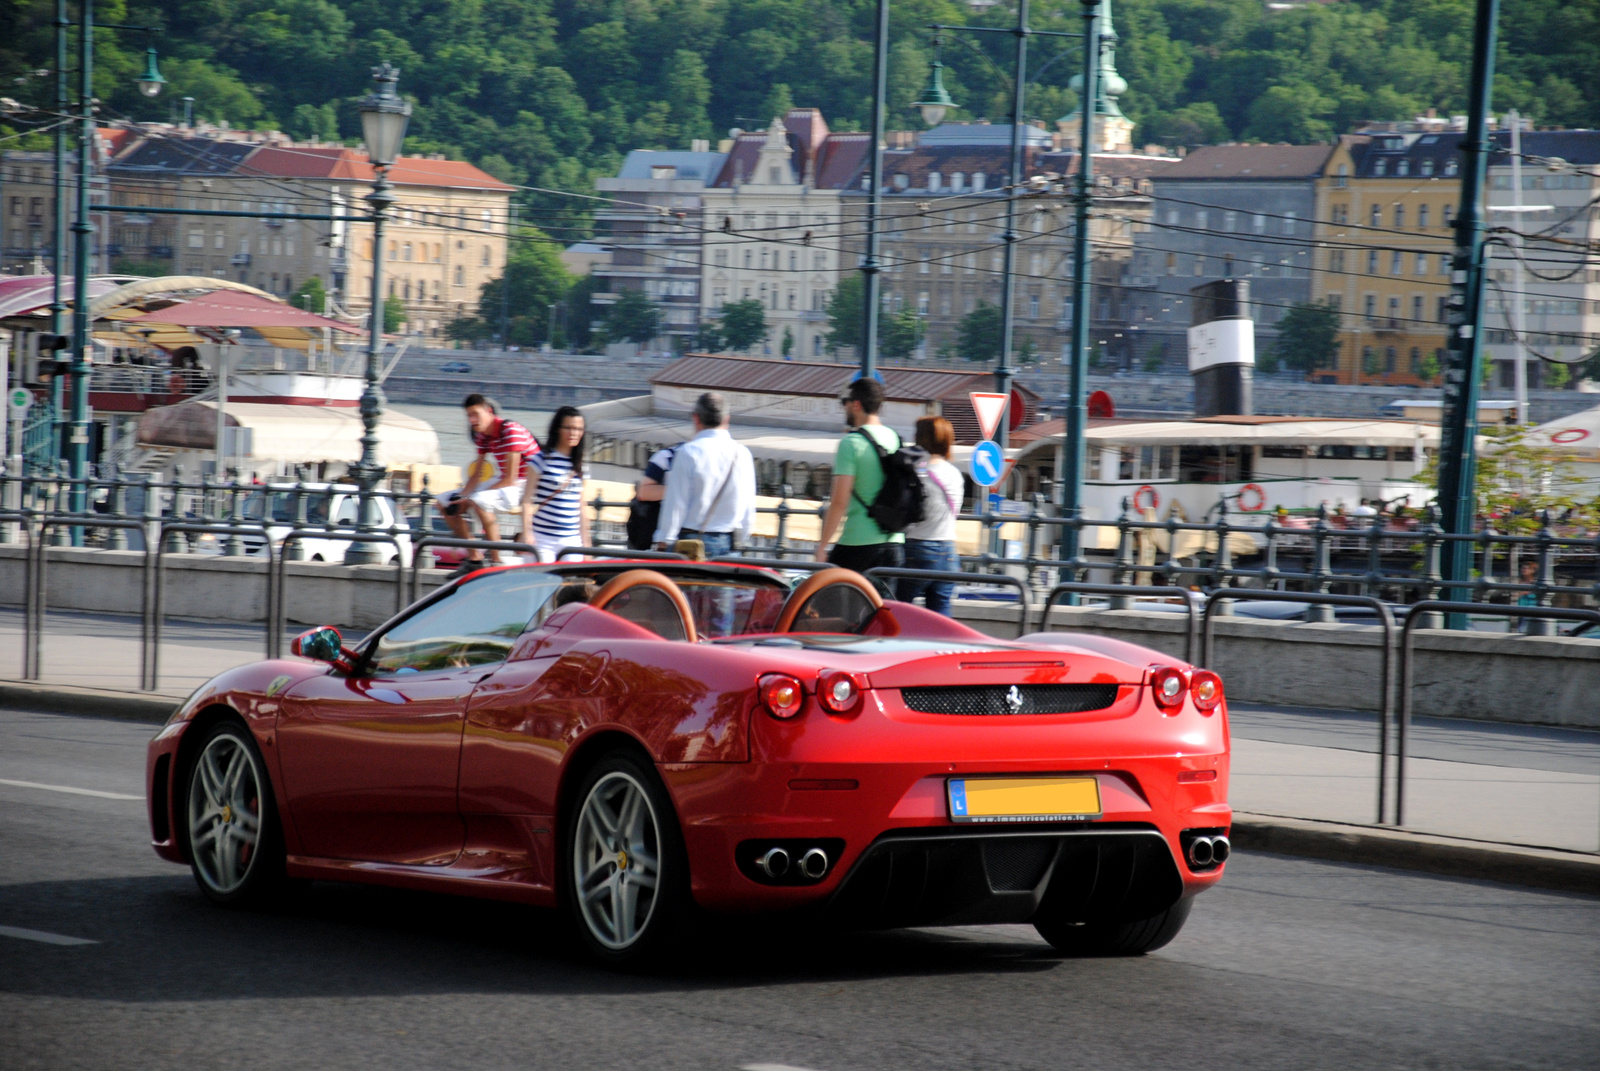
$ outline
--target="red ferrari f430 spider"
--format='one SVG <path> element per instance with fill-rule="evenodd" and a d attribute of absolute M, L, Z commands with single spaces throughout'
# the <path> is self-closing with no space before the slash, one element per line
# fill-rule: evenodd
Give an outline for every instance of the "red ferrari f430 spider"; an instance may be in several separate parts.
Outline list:
<path fill-rule="evenodd" d="M 300 635 L 289 658 L 229 669 L 196 691 L 149 745 L 147 777 L 154 850 L 190 867 L 206 897 L 227 904 L 260 899 L 287 878 L 366 882 L 563 907 L 596 957 L 619 964 L 659 954 L 707 912 L 808 912 L 859 928 L 1026 922 L 1067 954 L 1135 954 L 1166 944 L 1186 921 L 1194 896 L 1219 880 L 1229 851 L 1228 732 L 1222 685 L 1215 675 L 1149 649 L 1080 631 L 997 640 L 913 605 L 883 600 L 870 582 L 844 569 L 817 572 L 794 586 L 769 569 L 704 563 L 593 561 L 485 570 L 441 587 L 350 648 L 327 626 Z"/>

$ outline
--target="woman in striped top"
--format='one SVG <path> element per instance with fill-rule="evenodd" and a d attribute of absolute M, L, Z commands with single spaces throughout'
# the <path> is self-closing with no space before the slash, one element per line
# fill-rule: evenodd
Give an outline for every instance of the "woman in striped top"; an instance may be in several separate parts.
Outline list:
<path fill-rule="evenodd" d="M 520 541 L 536 547 L 539 562 L 554 562 L 561 548 L 589 544 L 589 523 L 583 508 L 584 490 L 583 456 L 585 429 L 583 416 L 575 406 L 562 406 L 553 415 L 543 451 L 526 460 L 527 478 L 521 505 L 522 519 Z"/>

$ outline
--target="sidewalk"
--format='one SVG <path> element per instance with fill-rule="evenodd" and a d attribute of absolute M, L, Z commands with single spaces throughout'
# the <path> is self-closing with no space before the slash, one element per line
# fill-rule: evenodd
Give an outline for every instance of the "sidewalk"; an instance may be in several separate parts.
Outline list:
<path fill-rule="evenodd" d="M 1600 852 L 1600 732 L 1430 718 L 1417 720 L 1409 737 L 1405 830 L 1472 841 L 1589 853 Z M 0 702 L 7 706 L 89 713 L 102 693 L 107 708 L 124 703 L 124 716 L 167 709 L 216 672 L 263 658 L 261 626 L 168 621 L 163 628 L 159 703 L 138 692 L 138 618 L 53 612 L 46 620 L 41 681 L 21 685 L 21 614 L 0 609 Z M 1242 814 L 1367 827 L 1373 822 L 1376 806 L 1376 716 L 1372 713 L 1235 704 L 1230 709 L 1233 755 L 1230 803 Z"/>

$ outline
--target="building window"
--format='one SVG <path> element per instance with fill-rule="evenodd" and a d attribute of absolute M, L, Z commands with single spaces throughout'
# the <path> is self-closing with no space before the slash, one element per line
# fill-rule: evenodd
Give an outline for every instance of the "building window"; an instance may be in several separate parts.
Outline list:
<path fill-rule="evenodd" d="M 1418 275 L 1426 275 L 1428 258 L 1427 254 L 1423 253 L 1417 253 L 1415 261 L 1414 273 Z"/>
<path fill-rule="evenodd" d="M 1451 204 L 1446 204 L 1443 208 L 1443 226 L 1449 228 L 1454 226 L 1455 216 L 1455 207 Z"/>
<path fill-rule="evenodd" d="M 1376 316 L 1376 303 L 1377 299 L 1376 295 L 1368 293 L 1364 297 L 1364 316 L 1369 321 L 1374 320 Z"/>
<path fill-rule="evenodd" d="M 1387 173 L 1387 159 L 1379 158 L 1374 162 L 1373 173 L 1375 177 L 1384 177 Z"/>
<path fill-rule="evenodd" d="M 1398 296 L 1390 296 L 1387 301 L 1388 317 L 1391 326 L 1397 326 L 1399 318 L 1401 301 Z"/>
<path fill-rule="evenodd" d="M 1403 205 L 1395 204 L 1393 215 L 1395 229 L 1403 229 L 1405 225 L 1405 209 Z"/>
<path fill-rule="evenodd" d="M 1267 218 L 1265 214 L 1261 213 L 1256 213 L 1252 215 L 1252 231 L 1256 234 L 1265 234 Z"/>
<path fill-rule="evenodd" d="M 917 303 L 917 313 L 924 316 L 928 315 L 929 309 L 929 293 L 925 291 L 918 292 Z"/>
<path fill-rule="evenodd" d="M 929 256 L 925 253 L 920 255 L 918 270 L 918 274 L 929 274 L 931 270 Z"/>
<path fill-rule="evenodd" d="M 953 265 L 951 256 L 948 251 L 941 250 L 939 254 L 940 264 L 940 274 L 953 274 Z"/>
<path fill-rule="evenodd" d="M 799 263 L 798 259 L 799 254 L 794 251 L 790 251 L 788 261 L 788 271 L 798 271 Z"/>
<path fill-rule="evenodd" d="M 1297 213 L 1293 212 L 1285 212 L 1283 220 L 1283 234 L 1287 236 L 1291 236 L 1296 234 L 1297 224 Z"/>
<path fill-rule="evenodd" d="M 1458 171 L 1458 161 L 1452 159 L 1445 162 L 1444 175 L 1447 177 L 1453 177 L 1457 175 Z"/>
<path fill-rule="evenodd" d="M 1362 370 L 1366 373 L 1371 374 L 1375 374 L 1378 369 L 1376 353 L 1373 347 L 1369 346 L 1362 346 Z"/>
<path fill-rule="evenodd" d="M 1028 315 L 1030 319 L 1037 319 L 1040 312 L 1040 299 L 1037 294 L 1029 295 L 1028 304 Z"/>
<path fill-rule="evenodd" d="M 1368 252 L 1366 271 L 1367 275 L 1374 275 L 1378 273 L 1378 250 L 1374 249 Z"/>
<path fill-rule="evenodd" d="M 1348 204 L 1339 204 L 1331 205 L 1330 222 L 1336 225 L 1345 224 L 1348 222 Z"/>
<path fill-rule="evenodd" d="M 1338 165 L 1334 183 L 1335 188 L 1346 188 L 1348 184 L 1349 168 L 1347 164 Z"/>
<path fill-rule="evenodd" d="M 1411 319 L 1415 322 L 1419 323 L 1423 321 L 1424 313 L 1424 297 L 1421 295 L 1413 295 L 1412 299 L 1411 314 Z"/>
<path fill-rule="evenodd" d="M 721 267 L 726 267 L 728 264 L 728 251 L 725 249 L 717 249 L 713 255 L 713 260 L 715 265 Z"/>
<path fill-rule="evenodd" d="M 1391 255 L 1390 275 L 1399 275 L 1403 273 L 1403 253 L 1399 250 L 1392 250 Z"/>
<path fill-rule="evenodd" d="M 928 173 L 927 180 L 927 189 L 930 191 L 938 191 L 941 187 L 941 176 L 939 172 L 933 171 Z"/>
<path fill-rule="evenodd" d="M 1180 210 L 1176 208 L 1168 208 L 1166 216 L 1166 221 L 1168 226 L 1178 226 L 1180 223 Z"/>
<path fill-rule="evenodd" d="M 1205 209 L 1198 209 L 1195 214 L 1195 227 L 1200 230 L 1205 230 L 1209 229 L 1209 211 Z"/>
<path fill-rule="evenodd" d="M 986 173 L 979 172 L 972 175 L 972 187 L 975 192 L 981 192 L 985 190 L 986 186 Z"/>
<path fill-rule="evenodd" d="M 402 257 L 403 261 L 408 262 L 412 261 L 413 257 L 413 253 L 412 244 L 408 242 L 403 244 L 402 249 Z"/>
<path fill-rule="evenodd" d="M 461 265 L 457 265 L 454 270 L 454 274 L 453 285 L 458 286 L 463 286 L 465 281 L 464 274 L 464 269 Z"/>
<path fill-rule="evenodd" d="M 813 355 L 818 357 L 823 356 L 823 340 L 822 336 L 818 335 L 813 337 Z M 905 176 L 897 176 L 897 178 L 902 178 Z"/>
<path fill-rule="evenodd" d="M 1381 227 L 1382 223 L 1382 214 L 1381 205 L 1374 204 L 1370 206 L 1369 219 L 1370 227 Z"/>
<path fill-rule="evenodd" d="M 1330 251 L 1330 258 L 1329 265 L 1330 271 L 1337 273 L 1343 273 L 1345 269 L 1345 250 L 1341 249 L 1335 249 Z"/>
<path fill-rule="evenodd" d="M 752 268 L 752 250 L 747 248 L 743 251 L 742 264 L 743 268 L 748 269 Z"/>
<path fill-rule="evenodd" d="M 1435 169 L 1435 162 L 1431 158 L 1420 161 L 1420 173 L 1424 176 L 1432 176 Z"/>
<path fill-rule="evenodd" d="M 962 191 L 965 187 L 965 175 L 960 172 L 954 172 L 951 177 L 950 187 L 952 191 Z"/>
<path fill-rule="evenodd" d="M 1439 254 L 1438 274 L 1442 276 L 1448 276 L 1450 273 L 1451 254 Z"/>
<path fill-rule="evenodd" d="M 1237 213 L 1233 211 L 1224 211 L 1222 215 L 1223 225 L 1224 232 L 1231 233 L 1235 232 L 1237 227 Z"/>
<path fill-rule="evenodd" d="M 1177 274 L 1177 254 L 1168 252 L 1166 255 L 1166 275 L 1173 276 Z"/>
<path fill-rule="evenodd" d="M 484 245 L 481 251 L 481 266 L 486 267 L 490 266 L 491 260 L 490 246 Z"/>
<path fill-rule="evenodd" d="M 204 249 L 204 235 L 202 230 L 192 230 L 188 232 L 187 241 L 187 247 L 193 249 Z"/>
<path fill-rule="evenodd" d="M 1193 276 L 1204 276 L 1204 263 L 1205 259 L 1203 255 L 1196 255 L 1193 266 Z"/>
<path fill-rule="evenodd" d="M 1440 323 L 1447 323 L 1449 320 L 1449 300 L 1448 296 L 1439 296 L 1436 302 L 1436 320 Z"/>
<path fill-rule="evenodd" d="M 1403 177 L 1409 175 L 1409 160 L 1405 159 L 1397 160 L 1396 170 L 1396 174 Z"/>
<path fill-rule="evenodd" d="M 1430 210 L 1429 205 L 1423 204 L 1418 207 L 1418 228 L 1422 230 L 1428 229 L 1430 218 Z M 1429 167 L 1425 172 L 1432 171 Z"/>

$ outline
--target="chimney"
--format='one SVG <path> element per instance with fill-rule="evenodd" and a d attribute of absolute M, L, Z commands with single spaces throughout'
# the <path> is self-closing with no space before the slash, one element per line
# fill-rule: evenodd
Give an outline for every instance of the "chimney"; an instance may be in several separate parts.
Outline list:
<path fill-rule="evenodd" d="M 1193 301 L 1192 324 L 1188 330 L 1188 364 L 1194 380 L 1196 417 L 1253 414 L 1254 327 L 1249 308 L 1249 280 L 1222 279 L 1191 289 Z"/>

